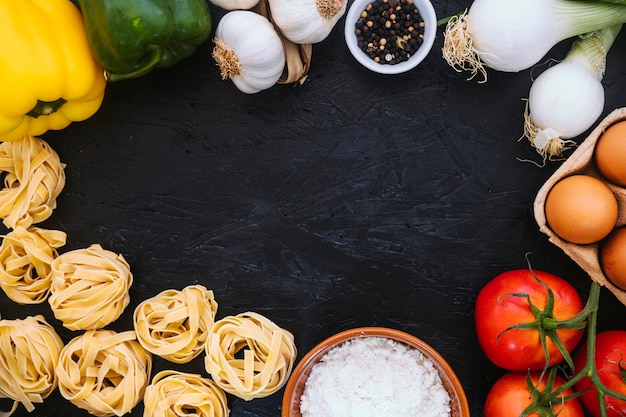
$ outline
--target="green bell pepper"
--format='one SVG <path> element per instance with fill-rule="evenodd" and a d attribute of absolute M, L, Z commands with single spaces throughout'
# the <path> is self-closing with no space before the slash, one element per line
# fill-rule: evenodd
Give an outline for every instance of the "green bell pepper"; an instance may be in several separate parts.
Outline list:
<path fill-rule="evenodd" d="M 139 77 L 158 67 L 165 68 L 170 67 L 194 53 L 199 45 L 207 40 L 212 30 L 212 20 L 210 10 L 206 0 L 77 0 L 81 10 L 89 44 L 95 58 L 104 69 L 107 80 L 114 81 Z"/>

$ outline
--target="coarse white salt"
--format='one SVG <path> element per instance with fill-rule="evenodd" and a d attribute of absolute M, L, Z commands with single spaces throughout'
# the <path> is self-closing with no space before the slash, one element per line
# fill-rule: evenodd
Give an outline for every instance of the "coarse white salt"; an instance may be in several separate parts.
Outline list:
<path fill-rule="evenodd" d="M 300 403 L 300 411 L 303 417 L 450 417 L 450 398 L 432 361 L 416 349 L 391 339 L 375 336 L 370 336 L 351 339 L 328 351 L 313 368 L 306 382 Z"/>

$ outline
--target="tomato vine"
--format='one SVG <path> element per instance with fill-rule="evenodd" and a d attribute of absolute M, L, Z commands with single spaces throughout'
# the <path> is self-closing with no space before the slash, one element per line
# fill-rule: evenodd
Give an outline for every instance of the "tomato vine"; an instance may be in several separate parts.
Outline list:
<path fill-rule="evenodd" d="M 555 298 L 551 287 L 535 275 L 529 262 L 529 269 L 534 279 L 547 290 L 547 294 L 545 306 L 542 310 L 533 303 L 529 294 L 525 293 L 513 293 L 503 294 L 502 297 L 520 297 L 525 299 L 535 320 L 527 322 L 515 324 L 504 329 L 498 336 L 498 340 L 505 332 L 513 330 L 534 330 L 538 332 L 541 345 L 546 361 L 546 369 L 549 365 L 551 359 L 547 344 L 548 337 L 554 343 L 568 365 L 573 369 L 574 365 L 573 361 L 566 347 L 557 333 L 557 330 L 561 329 L 580 330 L 585 329 L 586 325 L 585 320 L 589 313 L 585 309 L 575 316 L 570 319 L 555 319 L 554 314 Z"/>
<path fill-rule="evenodd" d="M 610 396 L 620 400 L 626 401 L 626 396 L 619 393 L 607 387 L 600 378 L 597 371 L 595 354 L 596 348 L 596 338 L 600 293 L 600 285 L 594 282 L 591 287 L 588 299 L 584 308 L 579 314 L 568 320 L 555 321 L 551 318 L 545 318 L 545 325 L 561 328 L 576 328 L 583 322 L 586 326 L 587 347 L 585 367 L 575 370 L 571 356 L 568 352 L 563 352 L 571 373 L 564 384 L 552 390 L 549 385 L 542 391 L 532 388 L 534 402 L 523 412 L 521 417 L 528 415 L 538 409 L 555 403 L 555 401 L 561 402 L 582 394 L 578 392 L 572 396 L 560 397 L 566 390 L 571 389 L 583 378 L 588 377 L 592 385 L 596 390 L 600 413 L 601 417 L 607 417 L 607 409 L 605 403 L 605 397 Z M 557 372 L 558 367 L 549 368 L 548 376 L 549 380 Z M 624 374 L 624 368 L 620 365 L 620 369 Z"/>

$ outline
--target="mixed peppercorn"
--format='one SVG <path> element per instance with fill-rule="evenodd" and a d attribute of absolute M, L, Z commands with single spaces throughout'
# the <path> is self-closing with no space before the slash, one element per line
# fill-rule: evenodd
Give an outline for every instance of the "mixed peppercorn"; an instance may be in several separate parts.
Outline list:
<path fill-rule="evenodd" d="M 406 61 L 419 49 L 423 42 L 425 23 L 417 7 L 413 4 L 413 0 L 374 0 L 363 10 L 355 26 L 355 31 L 359 48 L 365 52 L 371 59 L 381 64 L 395 64 Z"/>

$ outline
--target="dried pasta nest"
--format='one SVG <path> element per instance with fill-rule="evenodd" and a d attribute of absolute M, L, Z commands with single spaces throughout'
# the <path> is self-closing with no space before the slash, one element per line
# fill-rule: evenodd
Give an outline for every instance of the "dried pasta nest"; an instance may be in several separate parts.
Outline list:
<path fill-rule="evenodd" d="M 218 305 L 214 297 L 213 291 L 209 291 L 203 285 L 191 285 L 180 291 L 171 289 L 163 291 L 156 296 L 145 300 L 138 305 L 134 312 L 134 326 L 138 340 L 145 349 L 174 363 L 187 363 L 200 354 L 204 348 L 209 330 L 213 324 Z"/>
<path fill-rule="evenodd" d="M 233 316 L 229 316 L 215 322 L 209 334 L 205 348 L 205 367 L 217 384 L 226 392 L 246 400 L 268 396 L 279 390 L 286 382 L 292 370 L 297 351 L 294 342 L 293 335 L 260 314 L 249 312 Z"/>
<path fill-rule="evenodd" d="M 58 363 L 55 369 L 58 379 L 58 387 L 62 396 L 76 406 L 98 417 L 121 416 L 131 411 L 142 399 L 151 373 L 152 357 L 136 340 L 134 330 L 117 333 L 111 330 L 89 330 L 70 341 L 61 351 Z"/>
<path fill-rule="evenodd" d="M 52 273 L 50 294 L 48 301 L 56 318 L 62 322 L 65 327 L 71 330 L 89 330 L 102 328 L 116 320 L 122 313 L 130 301 L 129 289 L 134 279 L 129 266 L 123 256 L 104 249 L 98 244 L 93 244 L 87 248 L 70 251 L 59 255 L 52 263 Z"/>
<path fill-rule="evenodd" d="M 230 411 L 227 404 L 226 394 L 215 382 L 208 378 L 204 378 L 199 375 L 167 370 L 158 373 L 147 388 L 144 395 L 144 415 L 154 417 L 173 417 L 186 416 L 209 417 L 227 417 Z"/>
<path fill-rule="evenodd" d="M 284 36 L 274 22 L 271 15 L 268 0 L 260 0 L 253 10 L 268 19 L 273 25 L 282 42 L 285 53 L 286 63 L 283 73 L 277 82 L 279 84 L 289 84 L 297 82 L 304 82 L 310 68 L 312 57 L 312 44 L 297 44 L 291 41 Z"/>
<path fill-rule="evenodd" d="M 14 400 L 12 409 L 7 413 L 2 414 L 9 417 L 17 408 L 20 403 L 31 413 L 34 409 L 34 403 L 42 403 L 57 386 L 58 381 L 55 371 L 63 345 L 62 341 L 52 326 L 48 324 L 42 315 L 28 317 L 22 320 L 0 320 L 0 397 Z"/>
<path fill-rule="evenodd" d="M 57 248 L 66 244 L 66 233 L 60 231 L 43 229 L 32 226 L 27 229 L 20 226 L 8 233 L 4 238 L 0 247 L 0 287 L 12 301 L 22 304 L 39 304 L 46 300 L 50 292 L 51 274 L 51 264 L 58 255 Z"/>
<path fill-rule="evenodd" d="M 3 176 L 3 187 L 0 191 L 0 217 L 8 228 L 15 228 L 19 226 L 27 228 L 33 224 L 41 222 L 49 218 L 56 207 L 56 200 L 65 185 L 64 165 L 57 154 L 46 142 L 39 138 L 31 136 L 26 136 L 19 140 L 4 142 L 0 142 L 0 169 Z"/>

